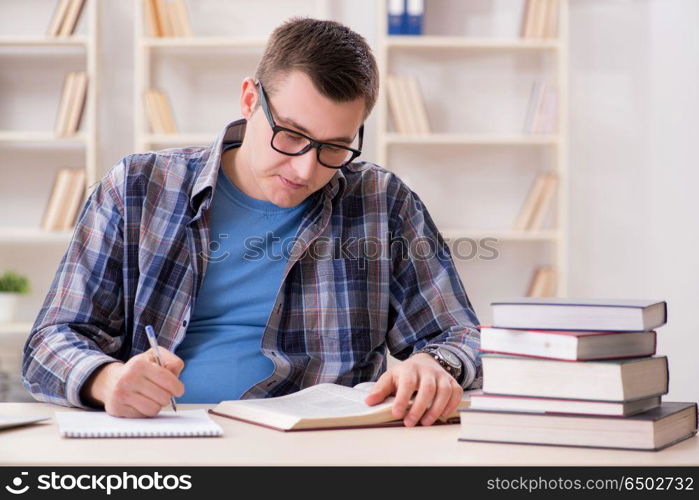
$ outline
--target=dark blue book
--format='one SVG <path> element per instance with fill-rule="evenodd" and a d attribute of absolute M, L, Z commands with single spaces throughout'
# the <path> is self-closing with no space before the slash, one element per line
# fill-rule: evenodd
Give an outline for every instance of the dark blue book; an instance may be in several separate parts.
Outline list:
<path fill-rule="evenodd" d="M 388 0 L 388 35 L 399 35 L 404 34 L 405 16 L 406 18 L 405 0 Z"/>

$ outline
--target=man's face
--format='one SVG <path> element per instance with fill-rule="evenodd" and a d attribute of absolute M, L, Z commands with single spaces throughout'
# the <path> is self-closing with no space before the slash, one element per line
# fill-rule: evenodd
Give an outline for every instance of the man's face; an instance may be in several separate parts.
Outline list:
<path fill-rule="evenodd" d="M 252 79 L 247 79 L 243 86 L 242 104 L 247 123 L 244 143 L 250 141 L 246 164 L 238 174 L 242 183 L 258 198 L 269 201 L 280 207 L 294 207 L 310 195 L 325 186 L 337 171 L 324 166 L 317 161 L 317 149 L 313 148 L 301 156 L 288 156 L 274 150 L 270 145 L 273 132 L 260 104 L 251 115 L 249 106 L 253 102 L 259 102 L 259 95 Z M 365 108 L 363 99 L 342 103 L 335 102 L 321 95 L 315 88 L 307 75 L 298 70 L 279 80 L 273 95 L 268 94 L 268 103 L 276 124 L 302 133 L 320 142 L 329 142 L 357 148 L 356 137 L 363 120 Z M 353 138 L 354 142 L 341 141 L 336 138 Z"/>

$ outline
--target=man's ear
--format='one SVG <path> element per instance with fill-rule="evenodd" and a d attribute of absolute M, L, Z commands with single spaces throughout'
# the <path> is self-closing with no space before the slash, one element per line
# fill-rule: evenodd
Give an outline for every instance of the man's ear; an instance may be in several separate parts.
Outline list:
<path fill-rule="evenodd" d="M 240 100 L 241 112 L 242 116 L 248 121 L 258 105 L 258 92 L 253 78 L 247 76 L 242 83 Z"/>

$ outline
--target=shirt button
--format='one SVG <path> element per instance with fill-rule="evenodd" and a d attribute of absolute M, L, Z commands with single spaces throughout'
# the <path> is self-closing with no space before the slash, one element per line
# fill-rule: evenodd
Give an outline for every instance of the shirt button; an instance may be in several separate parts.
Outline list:
<path fill-rule="evenodd" d="M 186 327 L 188 323 L 187 320 L 185 320 L 182 322 L 182 326 L 185 327 Z"/>

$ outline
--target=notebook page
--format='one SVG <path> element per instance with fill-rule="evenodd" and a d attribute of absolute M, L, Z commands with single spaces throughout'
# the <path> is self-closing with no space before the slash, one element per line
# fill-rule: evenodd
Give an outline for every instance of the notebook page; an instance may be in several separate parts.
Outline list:
<path fill-rule="evenodd" d="M 124 418 L 114 417 L 104 412 L 80 411 L 56 411 L 55 415 L 61 436 L 66 437 L 171 437 L 220 436 L 223 432 L 220 426 L 212 420 L 204 408 L 195 410 L 161 411 L 156 417 L 148 418 Z"/>

